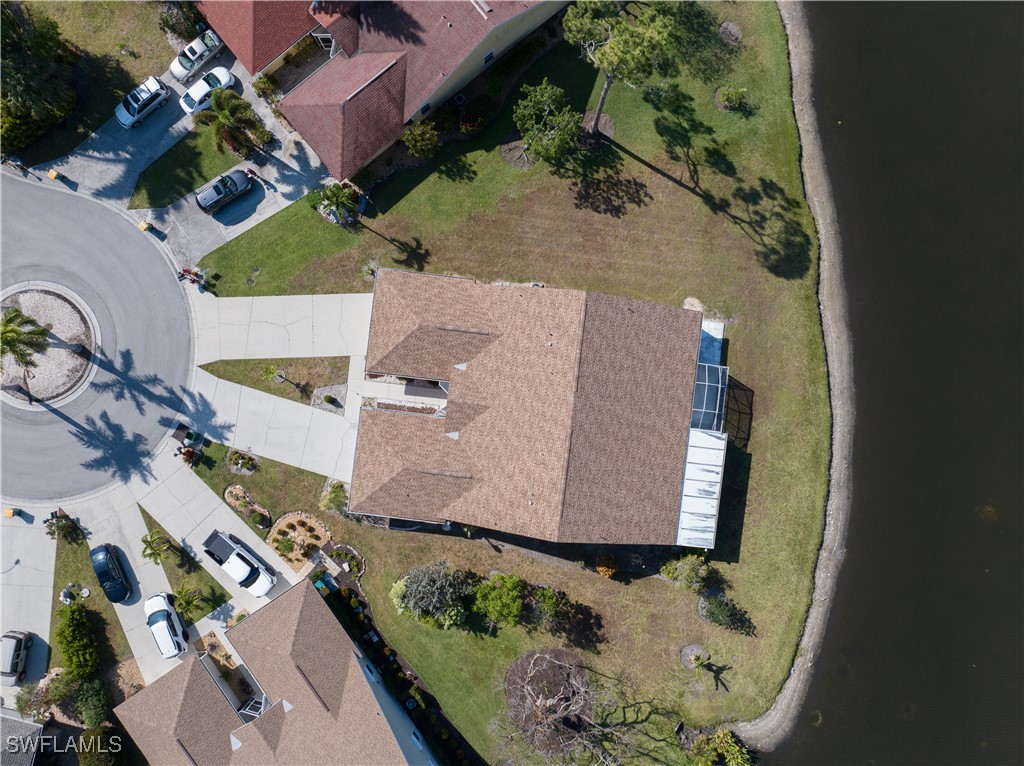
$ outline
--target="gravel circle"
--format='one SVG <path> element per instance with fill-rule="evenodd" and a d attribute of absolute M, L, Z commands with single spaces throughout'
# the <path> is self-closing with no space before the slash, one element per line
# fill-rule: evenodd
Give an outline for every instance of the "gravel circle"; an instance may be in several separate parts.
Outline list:
<path fill-rule="evenodd" d="M 704 646 L 699 644 L 690 644 L 680 650 L 680 660 L 683 666 L 690 670 L 694 670 L 696 667 L 691 658 L 696 655 L 709 660 L 710 654 Z"/>
<path fill-rule="evenodd" d="M 26 371 L 10 358 L 5 356 L 2 374 L 2 389 L 4 394 L 22 402 L 51 401 L 67 394 L 83 380 L 89 371 L 91 354 L 94 349 L 94 333 L 84 313 L 70 298 L 45 289 L 27 289 L 12 293 L 3 300 L 3 309 L 15 307 L 50 330 L 51 347 L 33 356 L 38 365 Z"/>

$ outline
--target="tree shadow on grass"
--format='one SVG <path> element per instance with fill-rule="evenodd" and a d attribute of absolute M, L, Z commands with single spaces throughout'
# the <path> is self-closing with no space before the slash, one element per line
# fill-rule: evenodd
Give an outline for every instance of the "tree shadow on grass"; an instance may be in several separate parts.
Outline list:
<path fill-rule="evenodd" d="M 575 207 L 619 219 L 625 216 L 630 209 L 642 207 L 653 199 L 646 184 L 639 178 L 624 175 L 624 158 L 619 146 L 601 136 L 585 138 L 579 150 L 575 152 L 561 165 L 553 168 L 552 173 L 557 177 L 569 180 L 575 196 Z"/>
<path fill-rule="evenodd" d="M 467 183 L 476 179 L 478 175 L 475 165 L 471 162 L 462 154 L 450 156 L 442 160 L 438 166 L 436 171 L 441 177 L 454 182 Z"/>

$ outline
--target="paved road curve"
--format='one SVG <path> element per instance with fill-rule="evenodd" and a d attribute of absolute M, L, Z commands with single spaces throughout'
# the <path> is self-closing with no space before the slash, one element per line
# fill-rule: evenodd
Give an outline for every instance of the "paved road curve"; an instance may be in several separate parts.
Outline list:
<path fill-rule="evenodd" d="M 190 369 L 191 337 L 186 299 L 174 272 L 150 238 L 117 213 L 89 199 L 40 186 L 5 174 L 0 182 L 4 208 L 0 228 L 3 257 L 0 278 L 4 287 L 34 279 L 59 284 L 77 293 L 95 314 L 103 342 L 93 358 L 99 368 L 88 389 L 59 409 L 39 407 L 30 412 L 2 403 L 2 459 L 3 494 L 6 499 L 41 500 L 68 498 L 146 473 L 148 460 L 181 411 L 203 406 L 186 389 Z"/>

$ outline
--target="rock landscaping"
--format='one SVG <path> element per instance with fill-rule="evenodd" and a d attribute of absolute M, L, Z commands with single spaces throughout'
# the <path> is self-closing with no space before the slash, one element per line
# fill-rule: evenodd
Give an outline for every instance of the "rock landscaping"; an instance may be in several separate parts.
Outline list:
<path fill-rule="evenodd" d="M 248 492 L 241 485 L 235 484 L 228 487 L 224 493 L 224 499 L 227 504 L 246 518 L 253 520 L 258 528 L 265 529 L 269 527 L 272 519 L 270 511 L 253 501 Z"/>
<path fill-rule="evenodd" d="M 283 515 L 275 523 L 267 539 L 269 543 L 294 571 L 299 572 L 310 564 L 310 560 L 319 550 L 331 540 L 331 534 L 323 523 L 310 514 L 299 512 L 291 512 Z"/>

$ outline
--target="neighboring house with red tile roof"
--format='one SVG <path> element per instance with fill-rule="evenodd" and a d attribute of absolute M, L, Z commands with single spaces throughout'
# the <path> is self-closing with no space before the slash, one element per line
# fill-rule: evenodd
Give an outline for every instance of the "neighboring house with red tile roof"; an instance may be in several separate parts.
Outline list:
<path fill-rule="evenodd" d="M 727 439 L 723 431 L 727 370 L 719 365 L 721 324 L 704 320 L 699 312 L 576 290 L 490 285 L 468 279 L 380 269 L 375 286 L 363 395 L 375 399 L 360 412 L 350 507 L 351 513 L 438 523 L 453 522 L 561 543 L 652 544 L 713 548 Z"/>
<path fill-rule="evenodd" d="M 255 703 L 241 705 L 207 656 L 192 656 L 114 709 L 116 715 L 149 762 L 163 766 L 295 766 L 339 764 L 349 766 L 415 764 L 433 765 L 435 761 L 402 708 L 384 689 L 378 672 L 356 647 L 311 583 L 304 580 L 225 632 L 229 645 L 255 683 Z"/>
<path fill-rule="evenodd" d="M 310 34 L 331 51 L 331 59 L 289 92 L 280 103 L 281 112 L 315 151 L 332 175 L 340 179 L 347 178 L 397 140 L 408 122 L 419 119 L 448 100 L 509 49 L 568 4 L 560 0 L 438 0 L 427 2 L 339 2 L 332 0 L 203 0 L 198 7 L 250 73 L 274 70 L 299 40 Z"/>

